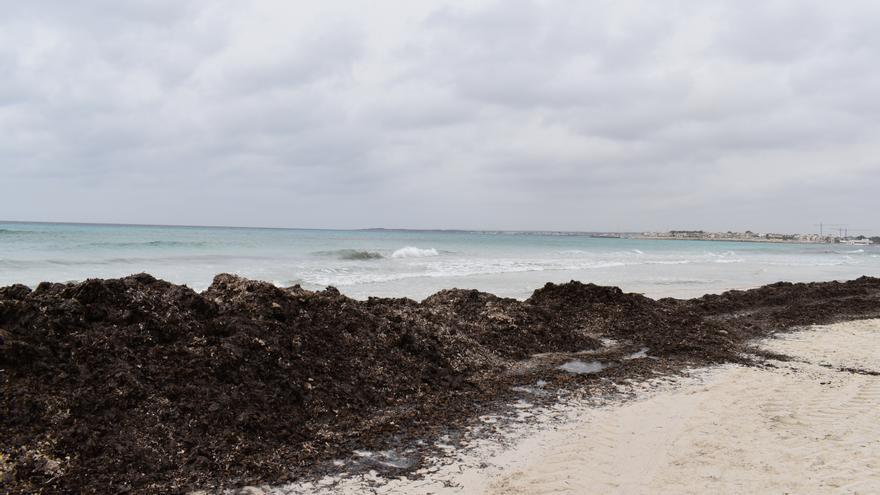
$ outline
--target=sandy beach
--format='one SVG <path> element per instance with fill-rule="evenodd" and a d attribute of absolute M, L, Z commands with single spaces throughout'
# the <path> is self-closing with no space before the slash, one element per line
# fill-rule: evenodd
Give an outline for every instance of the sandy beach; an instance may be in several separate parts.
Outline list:
<path fill-rule="evenodd" d="M 733 493 L 861 494 L 880 493 L 880 350 L 880 320 L 865 320 L 815 327 L 761 341 L 760 347 L 792 357 L 790 361 L 769 361 L 767 367 L 722 366 L 692 370 L 686 377 L 632 385 L 637 398 L 600 405 L 571 403 L 535 413 L 539 418 L 529 427 L 534 432 L 512 431 L 507 435 L 517 437 L 507 449 L 490 440 L 453 455 L 454 462 L 439 461 L 418 480 L 384 480 L 371 475 L 345 480 L 326 478 L 321 483 L 262 489 L 269 493 L 488 494 L 636 494 Z"/>
<path fill-rule="evenodd" d="M 0 288 L 0 377 L 4 387 L 0 431 L 0 485 L 5 493 L 176 493 L 245 494 L 382 493 L 386 494 L 677 493 L 862 493 L 877 492 L 878 422 L 880 278 L 864 277 L 846 282 L 782 283 L 690 299 L 653 299 L 616 288 L 581 283 L 545 284 L 523 301 L 467 289 L 443 290 L 422 301 L 380 298 L 357 301 L 332 288 L 314 292 L 220 273 L 202 294 L 143 273 L 123 278 Z"/>

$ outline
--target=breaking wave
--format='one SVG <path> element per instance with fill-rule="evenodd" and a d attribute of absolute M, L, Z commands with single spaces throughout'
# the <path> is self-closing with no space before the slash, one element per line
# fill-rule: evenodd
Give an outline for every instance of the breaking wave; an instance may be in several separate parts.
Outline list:
<path fill-rule="evenodd" d="M 438 256 L 439 252 L 433 248 L 423 249 L 411 246 L 407 246 L 397 250 L 390 256 L 393 258 L 418 258 Z"/>
<path fill-rule="evenodd" d="M 314 253 L 321 256 L 331 256 L 343 260 L 375 260 L 384 258 L 380 253 L 371 251 L 351 249 L 339 249 L 341 250 L 321 251 Z"/>

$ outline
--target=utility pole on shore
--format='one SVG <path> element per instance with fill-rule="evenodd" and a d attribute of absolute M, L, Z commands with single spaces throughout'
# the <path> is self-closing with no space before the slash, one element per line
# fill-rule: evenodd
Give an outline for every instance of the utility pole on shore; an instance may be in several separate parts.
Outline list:
<path fill-rule="evenodd" d="M 830 232 L 837 230 L 838 232 L 838 237 L 845 238 L 848 233 L 848 224 L 825 224 L 823 221 L 818 224 L 814 224 L 814 226 L 818 226 L 820 229 L 820 237 L 824 237 L 824 228 L 829 226 Z"/>

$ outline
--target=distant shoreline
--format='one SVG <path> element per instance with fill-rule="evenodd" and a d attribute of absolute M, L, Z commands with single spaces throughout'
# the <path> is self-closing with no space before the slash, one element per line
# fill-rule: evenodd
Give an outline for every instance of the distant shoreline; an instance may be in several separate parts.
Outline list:
<path fill-rule="evenodd" d="M 842 231 L 840 236 L 832 235 L 798 233 L 794 234 L 742 232 L 707 232 L 700 230 L 671 230 L 663 232 L 644 232 L 640 234 L 629 235 L 629 238 L 644 240 L 677 240 L 700 241 L 745 242 L 800 244 L 822 244 L 864 246 L 875 244 L 880 244 L 880 237 L 875 237 L 861 235 L 857 236 L 846 235 Z"/>
<path fill-rule="evenodd" d="M 807 244 L 811 245 L 824 244 L 830 245 L 841 244 L 836 242 L 822 241 L 794 240 L 770 239 L 761 239 L 757 238 L 753 239 L 727 238 L 685 238 L 666 236 L 662 237 L 644 236 L 634 236 L 629 239 L 646 240 L 679 241 L 723 242 L 763 243 L 784 244 Z"/>

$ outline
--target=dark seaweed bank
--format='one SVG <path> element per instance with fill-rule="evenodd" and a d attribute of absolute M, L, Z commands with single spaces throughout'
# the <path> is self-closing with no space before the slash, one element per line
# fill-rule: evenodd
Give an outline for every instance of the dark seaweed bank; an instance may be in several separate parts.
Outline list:
<path fill-rule="evenodd" d="M 746 360 L 749 339 L 801 325 L 880 316 L 880 279 L 865 277 L 843 283 L 779 284 L 687 300 L 654 300 L 615 288 L 578 283 L 548 284 L 522 302 L 472 290 L 443 290 L 420 303 L 406 299 L 352 300 L 332 288 L 317 292 L 275 286 L 222 273 L 203 294 L 142 274 L 119 279 L 40 285 L 34 290 L 18 285 L 0 288 L 0 488 L 3 493 L 179 493 L 198 488 L 232 487 L 260 482 L 277 483 L 312 472 L 332 459 L 348 457 L 354 448 L 380 448 L 393 438 L 414 438 L 457 423 L 509 396 L 510 385 L 540 376 L 553 386 L 579 386 L 599 375 L 574 377 L 559 370 L 552 357 L 591 350 L 608 358 L 639 350 L 653 358 L 638 366 L 670 367 Z M 620 377 L 639 370 L 621 360 L 610 372 Z M 536 353 L 551 358 L 535 365 Z"/>

